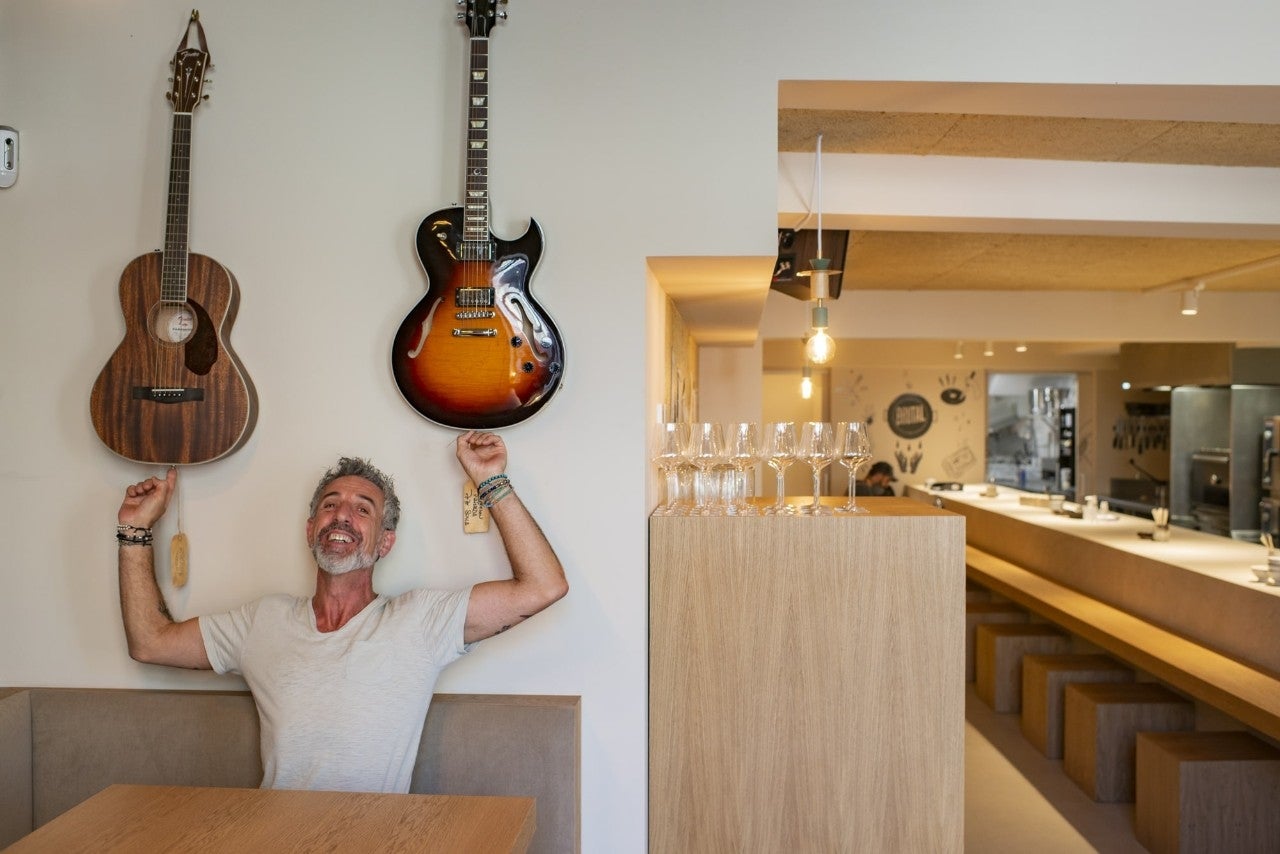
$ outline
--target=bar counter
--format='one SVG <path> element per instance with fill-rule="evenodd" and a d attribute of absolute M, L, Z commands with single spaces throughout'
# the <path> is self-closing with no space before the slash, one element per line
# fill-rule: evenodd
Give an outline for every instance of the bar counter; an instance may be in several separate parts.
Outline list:
<path fill-rule="evenodd" d="M 785 516 L 653 516 L 650 520 L 650 850 L 658 851 L 963 851 L 963 640 L 964 526 L 961 517 L 906 498 L 860 499 L 869 512 L 861 515 Z"/>
<path fill-rule="evenodd" d="M 1267 563 L 1263 546 L 1174 526 L 1167 542 L 1141 538 L 1138 533 L 1152 531 L 1154 522 L 1121 514 L 1110 520 L 1086 521 L 1019 501 L 1031 493 L 1000 486 L 994 498 L 984 496 L 985 484 L 967 486 L 961 491 L 938 491 L 911 484 L 906 491 L 911 498 L 965 515 L 967 544 L 1263 670 L 1280 674 L 1280 643 L 1276 643 L 1276 627 L 1280 625 L 1280 587 L 1256 580 L 1250 566 Z"/>

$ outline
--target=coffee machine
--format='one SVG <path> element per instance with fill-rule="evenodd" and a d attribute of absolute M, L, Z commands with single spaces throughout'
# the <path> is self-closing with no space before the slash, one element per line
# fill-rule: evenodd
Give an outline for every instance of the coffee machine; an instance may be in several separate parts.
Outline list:
<path fill-rule="evenodd" d="M 1259 504 L 1260 530 L 1280 539 L 1280 415 L 1264 418 L 1261 440 L 1260 459 L 1260 500 Z"/>

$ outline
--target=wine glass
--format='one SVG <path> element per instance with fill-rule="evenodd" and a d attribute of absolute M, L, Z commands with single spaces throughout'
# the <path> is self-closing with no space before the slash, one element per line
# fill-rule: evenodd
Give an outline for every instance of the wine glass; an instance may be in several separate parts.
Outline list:
<path fill-rule="evenodd" d="M 807 422 L 803 425 L 799 448 L 799 456 L 811 467 L 813 478 L 813 502 L 800 510 L 807 515 L 830 515 L 833 511 L 820 503 L 820 477 L 822 472 L 836 456 L 837 449 L 832 425 L 828 422 Z"/>
<path fill-rule="evenodd" d="M 657 425 L 655 437 L 653 462 L 660 470 L 664 476 L 667 501 L 654 512 L 659 515 L 669 515 L 675 512 L 679 496 L 679 467 L 684 464 L 683 453 L 688 444 L 690 425 L 686 423 L 672 422 L 665 422 Z"/>
<path fill-rule="evenodd" d="M 786 505 L 784 471 L 797 459 L 797 438 L 794 422 L 775 422 L 769 424 L 765 436 L 763 454 L 765 460 L 776 473 L 776 500 L 773 506 L 764 512 L 771 515 L 782 515 L 792 512 Z"/>
<path fill-rule="evenodd" d="M 733 470 L 732 500 L 728 512 L 739 515 L 755 513 L 755 509 L 745 501 L 745 497 L 747 480 L 745 470 L 759 462 L 761 458 L 760 429 L 758 424 L 751 422 L 740 422 L 727 425 L 726 434 L 726 457 Z"/>
<path fill-rule="evenodd" d="M 838 462 L 848 470 L 848 502 L 839 509 L 849 514 L 867 513 L 867 509 L 857 505 L 856 494 L 857 471 L 862 465 L 871 460 L 872 455 L 867 426 L 864 422 L 853 421 L 840 423 L 838 435 Z"/>
<path fill-rule="evenodd" d="M 713 468 L 724 463 L 724 437 L 721 425 L 712 421 L 692 424 L 689 440 L 684 458 L 690 462 L 697 470 L 697 476 L 695 480 L 695 512 L 704 515 L 711 513 L 711 494 L 710 473 Z"/>

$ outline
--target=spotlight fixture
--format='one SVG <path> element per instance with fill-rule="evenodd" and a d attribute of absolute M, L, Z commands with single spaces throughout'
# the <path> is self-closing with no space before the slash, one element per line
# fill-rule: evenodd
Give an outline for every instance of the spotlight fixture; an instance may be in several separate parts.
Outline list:
<path fill-rule="evenodd" d="M 1200 280 L 1194 287 L 1187 290 L 1182 293 L 1181 309 L 1181 314 L 1185 316 L 1194 316 L 1198 314 L 1198 300 L 1200 292 L 1205 288 L 1205 283 Z"/>
<path fill-rule="evenodd" d="M 990 357 L 994 356 L 994 345 L 992 341 L 986 341 L 984 349 L 982 354 L 986 357 Z"/>
<path fill-rule="evenodd" d="M 813 391 L 812 373 L 810 367 L 806 366 L 802 369 L 802 377 L 800 387 L 800 393 L 802 398 L 806 400 L 811 399 Z"/>
<path fill-rule="evenodd" d="M 1024 342 L 1019 342 L 1015 347 L 1015 352 L 1022 353 L 1027 352 L 1028 348 L 1027 344 Z"/>
<path fill-rule="evenodd" d="M 963 359 L 963 342 L 957 341 L 954 352 L 954 358 L 957 360 Z"/>

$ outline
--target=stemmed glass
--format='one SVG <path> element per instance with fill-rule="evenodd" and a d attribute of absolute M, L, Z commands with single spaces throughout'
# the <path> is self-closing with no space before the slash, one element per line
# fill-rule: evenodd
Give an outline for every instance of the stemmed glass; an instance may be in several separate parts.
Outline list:
<path fill-rule="evenodd" d="M 761 458 L 760 436 L 759 425 L 751 422 L 740 422 L 727 425 L 726 457 L 733 470 L 733 484 L 731 490 L 732 501 L 727 512 L 738 515 L 751 515 L 755 513 L 755 509 L 745 501 L 747 479 L 745 472 L 746 468 L 759 462 Z"/>
<path fill-rule="evenodd" d="M 721 424 L 712 422 L 693 423 L 684 458 L 697 469 L 698 475 L 695 480 L 695 512 L 703 515 L 711 513 L 711 502 L 709 494 L 712 490 L 710 482 L 710 473 L 713 468 L 724 463 L 724 438 Z"/>
<path fill-rule="evenodd" d="M 848 502 L 839 509 L 845 513 L 856 514 L 869 512 L 865 508 L 858 506 L 856 500 L 857 469 L 870 460 L 872 456 L 867 426 L 864 422 L 841 422 L 839 429 L 838 462 L 848 470 Z"/>
<path fill-rule="evenodd" d="M 773 506 L 765 511 L 768 515 L 783 515 L 792 512 L 785 503 L 785 470 L 797 459 L 797 439 L 794 421 L 769 423 L 764 441 L 763 455 L 768 465 L 776 471 L 776 500 Z"/>
<path fill-rule="evenodd" d="M 667 501 L 654 512 L 659 515 L 669 515 L 675 512 L 679 495 L 679 467 L 684 464 L 683 453 L 688 444 L 690 425 L 686 423 L 672 422 L 665 422 L 657 425 L 653 462 L 664 475 Z"/>
<path fill-rule="evenodd" d="M 837 451 L 832 425 L 828 422 L 806 422 L 802 429 L 799 451 L 799 456 L 811 467 L 813 478 L 813 503 L 803 508 L 801 512 L 810 515 L 830 515 L 834 511 L 820 504 L 820 474 L 835 457 Z"/>

